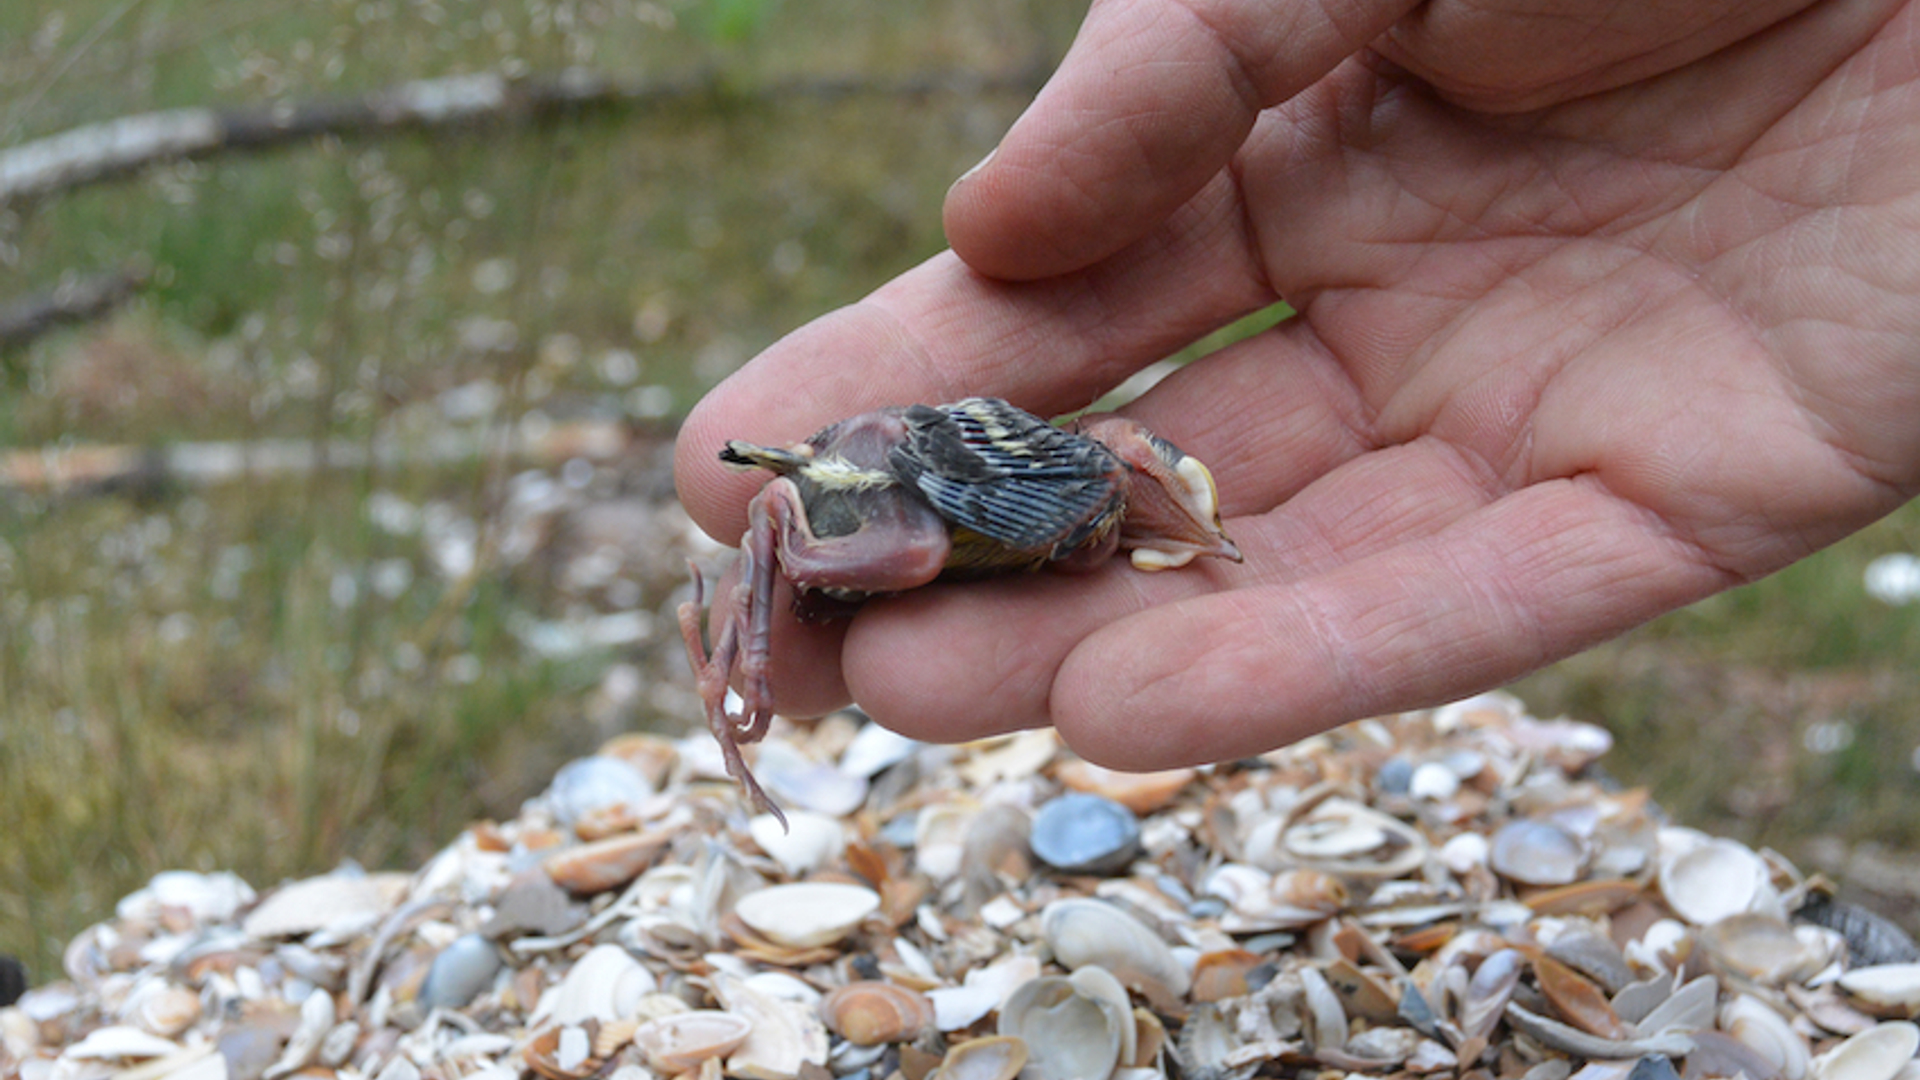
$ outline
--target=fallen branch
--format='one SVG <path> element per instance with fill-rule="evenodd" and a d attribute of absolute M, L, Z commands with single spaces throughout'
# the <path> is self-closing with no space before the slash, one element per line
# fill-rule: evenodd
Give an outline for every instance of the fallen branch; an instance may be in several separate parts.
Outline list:
<path fill-rule="evenodd" d="M 320 442 L 296 439 L 184 443 L 161 447 L 82 445 L 0 452 L 0 493 L 81 494 L 131 489 L 151 490 L 173 486 L 208 486 L 240 480 L 303 475 L 326 469 L 430 467 L 454 465 L 501 453 L 514 465 L 553 468 L 575 457 L 599 463 L 618 459 L 650 435 L 623 423 L 581 421 L 507 433 L 473 430 L 447 430 L 416 438 L 379 437 L 371 441 L 337 439 Z"/>
<path fill-rule="evenodd" d="M 79 324 L 98 318 L 129 300 L 145 283 L 145 273 L 137 268 L 63 281 L 51 291 L 0 304 L 0 354 L 15 349 L 60 326 Z"/>
<path fill-rule="evenodd" d="M 633 108 L 705 99 L 770 101 L 857 96 L 922 96 L 939 93 L 1034 92 L 1044 79 L 1045 71 L 1036 66 L 1006 74 L 937 73 L 890 79 L 857 77 L 798 79 L 734 89 L 715 76 L 652 82 L 622 81 L 582 70 L 517 78 L 488 73 L 419 80 L 355 97 L 229 109 L 189 108 L 129 116 L 85 126 L 0 151 L 0 206 L 93 184 L 161 163 L 204 158 L 228 152 L 253 151 L 324 135 L 375 136 L 401 131 L 498 123 L 531 123 L 563 114 L 603 108 Z"/>

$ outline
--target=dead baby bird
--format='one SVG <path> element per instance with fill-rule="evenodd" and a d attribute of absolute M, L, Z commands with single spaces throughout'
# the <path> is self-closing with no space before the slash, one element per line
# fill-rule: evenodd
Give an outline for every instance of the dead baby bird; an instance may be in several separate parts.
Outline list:
<path fill-rule="evenodd" d="M 738 746 L 760 740 L 772 719 L 773 697 L 769 676 L 775 575 L 790 581 L 803 619 L 846 613 L 867 597 L 913 589 L 943 576 L 970 576 L 1053 567 L 1087 570 L 1124 548 L 1142 571 L 1177 568 L 1200 556 L 1242 558 L 1221 527 L 1215 486 L 1207 468 L 1137 422 L 1109 414 L 1093 415 L 1059 428 L 998 398 L 971 398 L 945 405 L 892 407 L 843 420 L 784 450 L 731 440 L 718 456 L 728 464 L 775 473 L 749 504 L 749 527 L 740 544 L 744 561 L 727 618 L 708 653 L 701 628 L 703 585 L 696 569 L 694 598 L 679 608 L 678 617 L 711 729 L 724 751 L 727 768 L 760 808 L 780 813 L 746 767 Z M 742 712 L 729 715 L 725 698 L 736 667 L 742 678 Z"/>

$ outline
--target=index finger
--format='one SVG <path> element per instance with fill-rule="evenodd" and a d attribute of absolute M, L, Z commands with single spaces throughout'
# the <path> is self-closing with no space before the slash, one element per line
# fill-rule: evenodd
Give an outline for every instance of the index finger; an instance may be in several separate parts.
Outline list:
<path fill-rule="evenodd" d="M 1263 109 L 1290 99 L 1364 47 L 1417 5 L 1417 0 L 1097 0 L 1057 73 L 988 159 L 954 184 L 943 215 L 949 243 L 969 265 L 987 275 L 1016 281 L 1049 277 L 1090 265 L 1135 242 L 1198 192 L 1229 163 Z"/>

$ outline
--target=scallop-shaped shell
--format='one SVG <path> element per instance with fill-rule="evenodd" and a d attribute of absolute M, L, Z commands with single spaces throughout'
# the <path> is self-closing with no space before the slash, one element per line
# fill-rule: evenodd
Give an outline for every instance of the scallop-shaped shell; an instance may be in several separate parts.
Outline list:
<path fill-rule="evenodd" d="M 1187 971 L 1160 936 L 1121 909 L 1096 899 L 1075 898 L 1053 901 L 1042 911 L 1042 933 L 1057 960 L 1071 970 L 1091 964 L 1103 967 L 1127 985 L 1152 997 L 1175 998 L 1186 995 L 1191 981 Z"/>
<path fill-rule="evenodd" d="M 1197 1006 L 1181 1028 L 1176 1046 L 1176 1054 L 1186 1075 L 1224 1080 L 1244 1080 L 1257 1070 L 1259 1062 L 1229 1066 L 1226 1060 L 1240 1048 L 1241 1040 L 1236 1036 L 1232 1023 L 1216 1004 L 1202 1003 Z"/>
<path fill-rule="evenodd" d="M 395 874 L 361 875 L 332 873 L 284 885 L 271 893 L 243 919 L 242 927 L 248 936 L 262 939 L 303 935 L 332 926 L 349 925 L 378 918 L 393 907 L 405 893 L 406 878 Z"/>
<path fill-rule="evenodd" d="M 1029 1059 L 1029 1050 L 1024 1040 L 1014 1036 L 994 1036 L 970 1040 L 951 1046 L 930 1080 L 1010 1080 L 1019 1075 Z"/>
<path fill-rule="evenodd" d="M 1833 1048 L 1813 1059 L 1811 1072 L 1815 1080 L 1893 1080 L 1920 1050 L 1920 1028 L 1905 1020 L 1879 1024 L 1847 1039 Z"/>
<path fill-rule="evenodd" d="M 1000 1010 L 998 1033 L 1024 1039 L 1031 1055 L 1022 1075 L 1025 1080 L 1106 1080 L 1122 1059 L 1124 1036 L 1132 1029 L 1132 1015 L 1104 997 L 1084 990 L 1065 977 L 1049 976 L 1031 981 L 1016 991 Z"/>
<path fill-rule="evenodd" d="M 820 1012 L 829 1029 L 856 1045 L 869 1046 L 914 1040 L 936 1020 L 934 1006 L 925 995 L 890 982 L 878 981 L 859 981 L 836 988 L 821 999 Z"/>
<path fill-rule="evenodd" d="M 667 1075 L 676 1075 L 697 1068 L 705 1060 L 730 1054 L 743 1043 L 752 1030 L 749 1021 L 732 1013 L 718 1010 L 695 1010 L 668 1015 L 648 1021 L 635 1030 L 631 1039 L 651 1067 Z"/>
<path fill-rule="evenodd" d="M 880 906 L 881 897 L 872 890 L 856 885 L 831 882 L 807 882 L 761 888 L 739 899 L 734 910 L 748 926 L 771 941 L 790 948 L 805 949 L 834 944 L 844 938 Z"/>

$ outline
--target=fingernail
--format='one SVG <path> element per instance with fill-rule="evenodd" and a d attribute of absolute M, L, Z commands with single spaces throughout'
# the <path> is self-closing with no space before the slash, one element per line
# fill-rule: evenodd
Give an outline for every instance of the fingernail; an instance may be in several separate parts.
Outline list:
<path fill-rule="evenodd" d="M 998 148 L 996 146 L 974 165 L 963 173 L 950 185 L 950 189 L 960 186 L 985 167 L 993 160 Z"/>

